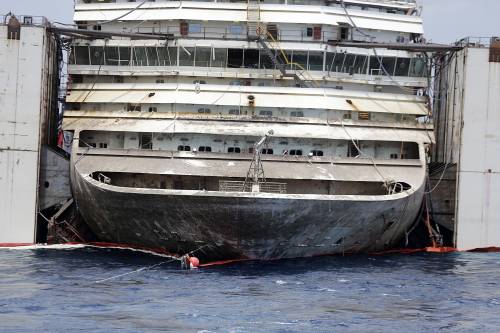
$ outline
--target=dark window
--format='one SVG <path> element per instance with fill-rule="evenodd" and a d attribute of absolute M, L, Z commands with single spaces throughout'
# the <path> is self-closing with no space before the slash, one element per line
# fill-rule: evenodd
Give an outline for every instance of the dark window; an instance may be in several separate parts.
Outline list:
<path fill-rule="evenodd" d="M 106 143 L 99 143 L 99 148 L 108 148 L 108 144 Z"/>
<path fill-rule="evenodd" d="M 232 68 L 241 68 L 243 65 L 243 50 L 241 49 L 228 49 L 228 54 L 227 67 Z"/>
<path fill-rule="evenodd" d="M 312 37 L 313 35 L 313 29 L 312 27 L 308 27 L 306 31 L 306 36 L 308 37 Z"/>
<path fill-rule="evenodd" d="M 89 48 L 86 46 L 76 46 L 74 50 L 75 54 L 74 58 L 77 65 L 88 65 L 90 64 L 89 57 Z"/>
<path fill-rule="evenodd" d="M 211 152 L 212 150 L 213 149 L 209 146 L 200 146 L 198 150 L 200 152 Z"/>
<path fill-rule="evenodd" d="M 289 155 L 294 156 L 302 156 L 302 150 L 293 149 L 289 151 Z"/>
<path fill-rule="evenodd" d="M 348 157 L 356 157 L 360 155 L 360 153 L 357 147 L 355 147 L 359 144 L 354 144 L 354 142 L 350 141 L 349 140 L 348 151 Z"/>
<path fill-rule="evenodd" d="M 230 109 L 229 112 L 230 115 L 240 115 L 241 113 L 239 109 Z"/>
<path fill-rule="evenodd" d="M 273 116 L 273 112 L 269 110 L 261 110 L 259 113 L 260 116 L 271 117 Z"/>
<path fill-rule="evenodd" d="M 140 141 L 139 145 L 140 149 L 144 149 L 151 150 L 152 148 L 152 134 L 150 133 L 141 133 L 140 137 Z"/>
<path fill-rule="evenodd" d="M 268 155 L 273 155 L 274 153 L 273 149 L 266 148 L 268 149 L 263 149 L 261 150 L 261 154 Z"/>
<path fill-rule="evenodd" d="M 182 145 L 178 146 L 178 151 L 191 151 L 191 147 L 186 145 Z"/>
<path fill-rule="evenodd" d="M 148 111 L 151 112 L 157 112 L 158 111 L 157 107 L 149 107 Z"/>
<path fill-rule="evenodd" d="M 290 114 L 291 117 L 304 117 L 304 113 L 301 111 L 292 111 Z"/>
<path fill-rule="evenodd" d="M 140 112 L 141 110 L 141 105 L 129 104 L 127 104 L 127 111 L 136 111 Z"/>
<path fill-rule="evenodd" d="M 210 67 L 210 60 L 212 52 L 212 49 L 210 48 L 197 47 L 196 49 L 195 62 L 195 66 L 202 67 Z"/>
<path fill-rule="evenodd" d="M 396 64 L 395 76 L 407 76 L 409 75 L 410 65 L 410 58 L 398 58 Z"/>
<path fill-rule="evenodd" d="M 160 66 L 176 66 L 177 64 L 177 56 L 178 48 L 176 47 L 159 47 L 157 48 Z"/>
<path fill-rule="evenodd" d="M 106 65 L 116 66 L 120 64 L 119 57 L 119 48 L 117 47 L 106 47 L 105 50 L 105 61 Z"/>
<path fill-rule="evenodd" d="M 349 28 L 347 27 L 341 27 L 340 30 L 340 40 L 345 40 L 349 39 Z"/>
<path fill-rule="evenodd" d="M 104 48 L 102 47 L 90 47 L 90 55 L 91 65 L 103 65 L 104 63 Z"/>
<path fill-rule="evenodd" d="M 247 68 L 258 68 L 259 66 L 259 50 L 251 49 L 246 49 L 244 53 L 244 67 Z"/>
<path fill-rule="evenodd" d="M 129 47 L 119 47 L 120 65 L 122 65 L 126 66 L 130 65 L 131 53 L 131 48 Z"/>
<path fill-rule="evenodd" d="M 208 108 L 199 108 L 198 111 L 198 113 L 203 114 L 210 114 L 211 112 L 212 111 Z"/>
<path fill-rule="evenodd" d="M 228 153 L 237 153 L 237 154 L 241 153 L 241 149 L 238 147 L 229 147 L 228 149 Z"/>
<path fill-rule="evenodd" d="M 313 156 L 317 156 L 319 157 L 324 156 L 324 152 L 321 150 L 312 150 L 311 152 Z"/>

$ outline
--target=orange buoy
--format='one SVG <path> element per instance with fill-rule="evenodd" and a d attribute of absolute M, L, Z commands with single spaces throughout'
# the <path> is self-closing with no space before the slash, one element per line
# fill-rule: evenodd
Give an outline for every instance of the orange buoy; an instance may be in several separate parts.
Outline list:
<path fill-rule="evenodd" d="M 198 268 L 200 264 L 200 262 L 198 258 L 194 257 L 189 257 L 190 268 Z"/>

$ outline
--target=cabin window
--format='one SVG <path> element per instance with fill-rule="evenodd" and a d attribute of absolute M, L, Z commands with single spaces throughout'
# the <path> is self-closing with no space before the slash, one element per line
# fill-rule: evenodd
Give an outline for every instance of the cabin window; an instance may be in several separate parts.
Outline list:
<path fill-rule="evenodd" d="M 139 147 L 142 149 L 151 150 L 152 148 L 152 133 L 141 133 L 140 138 Z"/>
<path fill-rule="evenodd" d="M 314 52 L 310 51 L 309 53 L 308 62 L 308 69 L 314 71 L 323 71 L 323 60 L 324 56 L 323 52 Z"/>
<path fill-rule="evenodd" d="M 127 104 L 127 108 L 126 106 L 127 111 L 131 112 L 136 111 L 140 112 L 141 110 L 141 105 L 133 104 Z"/>
<path fill-rule="evenodd" d="M 274 153 L 273 149 L 266 148 L 268 149 L 263 149 L 261 150 L 261 154 L 268 155 L 273 155 Z"/>
<path fill-rule="evenodd" d="M 159 47 L 157 48 L 158 58 L 159 62 L 161 66 L 176 66 L 177 64 L 177 58 L 178 48 L 176 47 Z"/>
<path fill-rule="evenodd" d="M 319 157 L 324 156 L 324 152 L 321 150 L 312 150 L 311 152 L 313 156 L 315 156 Z"/>
<path fill-rule="evenodd" d="M 291 117 L 304 117 L 304 113 L 301 111 L 292 111 L 290 114 Z"/>
<path fill-rule="evenodd" d="M 349 140 L 348 149 L 348 157 L 357 157 L 361 154 L 360 153 L 357 147 L 358 145 L 358 143 L 355 144 L 354 142 L 350 141 Z"/>
<path fill-rule="evenodd" d="M 273 112 L 269 110 L 261 110 L 259 113 L 260 116 L 268 117 L 272 117 L 273 116 Z"/>
<path fill-rule="evenodd" d="M 193 84 L 201 84 L 199 85 L 203 84 L 207 84 L 208 83 L 204 80 L 195 80 L 194 79 Z"/>
<path fill-rule="evenodd" d="M 202 67 L 210 67 L 210 60 L 212 52 L 212 49 L 210 48 L 197 47 L 196 49 L 195 62 L 195 66 Z"/>
<path fill-rule="evenodd" d="M 399 158 L 398 154 L 393 154 L 395 153 L 391 154 L 390 155 L 390 159 L 398 159 Z"/>
<path fill-rule="evenodd" d="M 198 111 L 198 113 L 203 114 L 210 114 L 211 112 L 212 111 L 208 108 L 199 108 Z"/>
<path fill-rule="evenodd" d="M 202 32 L 202 25 L 199 23 L 191 23 L 190 25 L 189 23 L 188 33 L 193 34 L 198 34 Z"/>
<path fill-rule="evenodd" d="M 230 109 L 228 113 L 230 114 L 228 115 L 240 115 L 241 113 L 242 112 L 238 109 Z"/>
<path fill-rule="evenodd" d="M 228 54 L 227 67 L 232 68 L 241 68 L 243 65 L 243 57 L 244 51 L 241 49 L 228 49 Z"/>
<path fill-rule="evenodd" d="M 241 35 L 243 32 L 243 27 L 240 25 L 230 25 L 229 28 L 229 33 L 233 35 Z"/>
<path fill-rule="evenodd" d="M 341 27 L 339 33 L 340 31 L 340 40 L 344 41 L 345 40 L 349 39 L 349 28 L 347 27 Z"/>
<path fill-rule="evenodd" d="M 234 153 L 238 154 L 241 153 L 241 149 L 238 147 L 229 147 L 228 149 L 228 153 Z"/>
<path fill-rule="evenodd" d="M 165 83 L 165 80 L 163 79 L 157 79 L 156 82 L 157 84 L 161 84 Z"/>
<path fill-rule="evenodd" d="M 178 147 L 178 151 L 191 151 L 191 147 L 187 145 L 179 145 Z"/>
<path fill-rule="evenodd" d="M 294 156 L 301 156 L 303 155 L 302 150 L 297 149 L 293 149 L 289 151 L 289 155 Z"/>
<path fill-rule="evenodd" d="M 99 143 L 99 148 L 108 148 L 108 144 L 106 143 Z"/>
<path fill-rule="evenodd" d="M 158 111 L 157 107 L 149 107 L 148 110 L 150 112 L 157 112 Z"/>
<path fill-rule="evenodd" d="M 344 120 L 348 120 L 352 119 L 352 112 L 350 111 L 348 111 L 343 114 L 343 118 Z"/>
<path fill-rule="evenodd" d="M 411 60 L 408 58 L 398 58 L 396 62 L 395 75 L 396 76 L 407 76 L 409 75 L 410 65 Z"/>
<path fill-rule="evenodd" d="M 213 149 L 209 146 L 200 146 L 198 150 L 200 152 L 211 152 L 212 150 Z"/>
<path fill-rule="evenodd" d="M 130 65 L 131 55 L 131 48 L 129 47 L 119 47 L 119 55 L 120 59 L 119 61 L 119 65 L 123 65 L 127 66 Z"/>
<path fill-rule="evenodd" d="M 195 48 L 191 47 L 181 47 L 179 51 L 179 66 L 193 66 L 194 64 Z"/>

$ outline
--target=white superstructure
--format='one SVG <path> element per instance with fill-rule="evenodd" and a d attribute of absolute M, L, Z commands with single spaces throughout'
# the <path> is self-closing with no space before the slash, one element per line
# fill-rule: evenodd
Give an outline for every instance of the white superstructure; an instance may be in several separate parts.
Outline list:
<path fill-rule="evenodd" d="M 131 200 L 142 201 L 139 194 L 158 189 L 165 195 L 190 195 L 186 202 L 216 196 L 218 204 L 226 205 L 238 196 L 260 195 L 280 204 L 294 200 L 330 200 L 341 207 L 344 200 L 381 202 L 379 208 L 391 211 L 383 214 L 366 207 L 365 216 L 352 224 L 373 222 L 374 234 L 356 240 L 354 230 L 342 229 L 341 243 L 353 249 L 383 248 L 396 242 L 416 216 L 425 182 L 426 146 L 432 142 L 432 127 L 423 121 L 428 115 L 427 99 L 424 95 L 427 85 L 427 59 L 425 54 L 407 51 L 422 41 L 422 22 L 414 1 L 290 1 L 138 1 L 84 0 L 75 5 L 75 23 L 86 38 L 74 39 L 69 66 L 71 80 L 64 123 L 65 130 L 74 133 L 73 159 L 77 201 L 92 212 L 82 212 L 95 231 L 107 240 L 113 240 L 106 228 L 121 228 L 114 223 L 120 218 L 107 207 L 118 192 L 130 190 Z M 250 163 L 261 162 L 265 171 L 259 193 L 259 186 L 249 187 L 247 173 Z M 97 190 L 95 181 L 101 186 L 110 186 L 108 199 L 85 199 Z M 124 237 L 129 242 L 152 244 L 143 231 Z M 351 43 L 383 43 L 392 47 L 369 48 Z M 304 255 L 299 251 L 283 248 L 280 256 Z M 259 152 L 254 151 L 256 142 L 271 132 Z M 398 208 L 389 208 L 388 200 L 403 200 Z M 334 252 L 331 244 L 317 253 Z M 96 215 L 101 203 L 103 216 Z M 202 219 L 197 225 L 208 223 Z"/>

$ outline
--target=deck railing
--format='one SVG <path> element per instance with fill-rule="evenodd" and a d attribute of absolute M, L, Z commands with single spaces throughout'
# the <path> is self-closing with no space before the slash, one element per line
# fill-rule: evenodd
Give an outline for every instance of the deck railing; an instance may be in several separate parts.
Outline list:
<path fill-rule="evenodd" d="M 252 192 L 252 183 L 246 183 L 243 181 L 235 181 L 219 180 L 219 192 Z M 260 188 L 260 192 L 270 193 L 287 194 L 287 188 L 286 183 L 270 182 L 263 182 L 259 184 Z"/>

